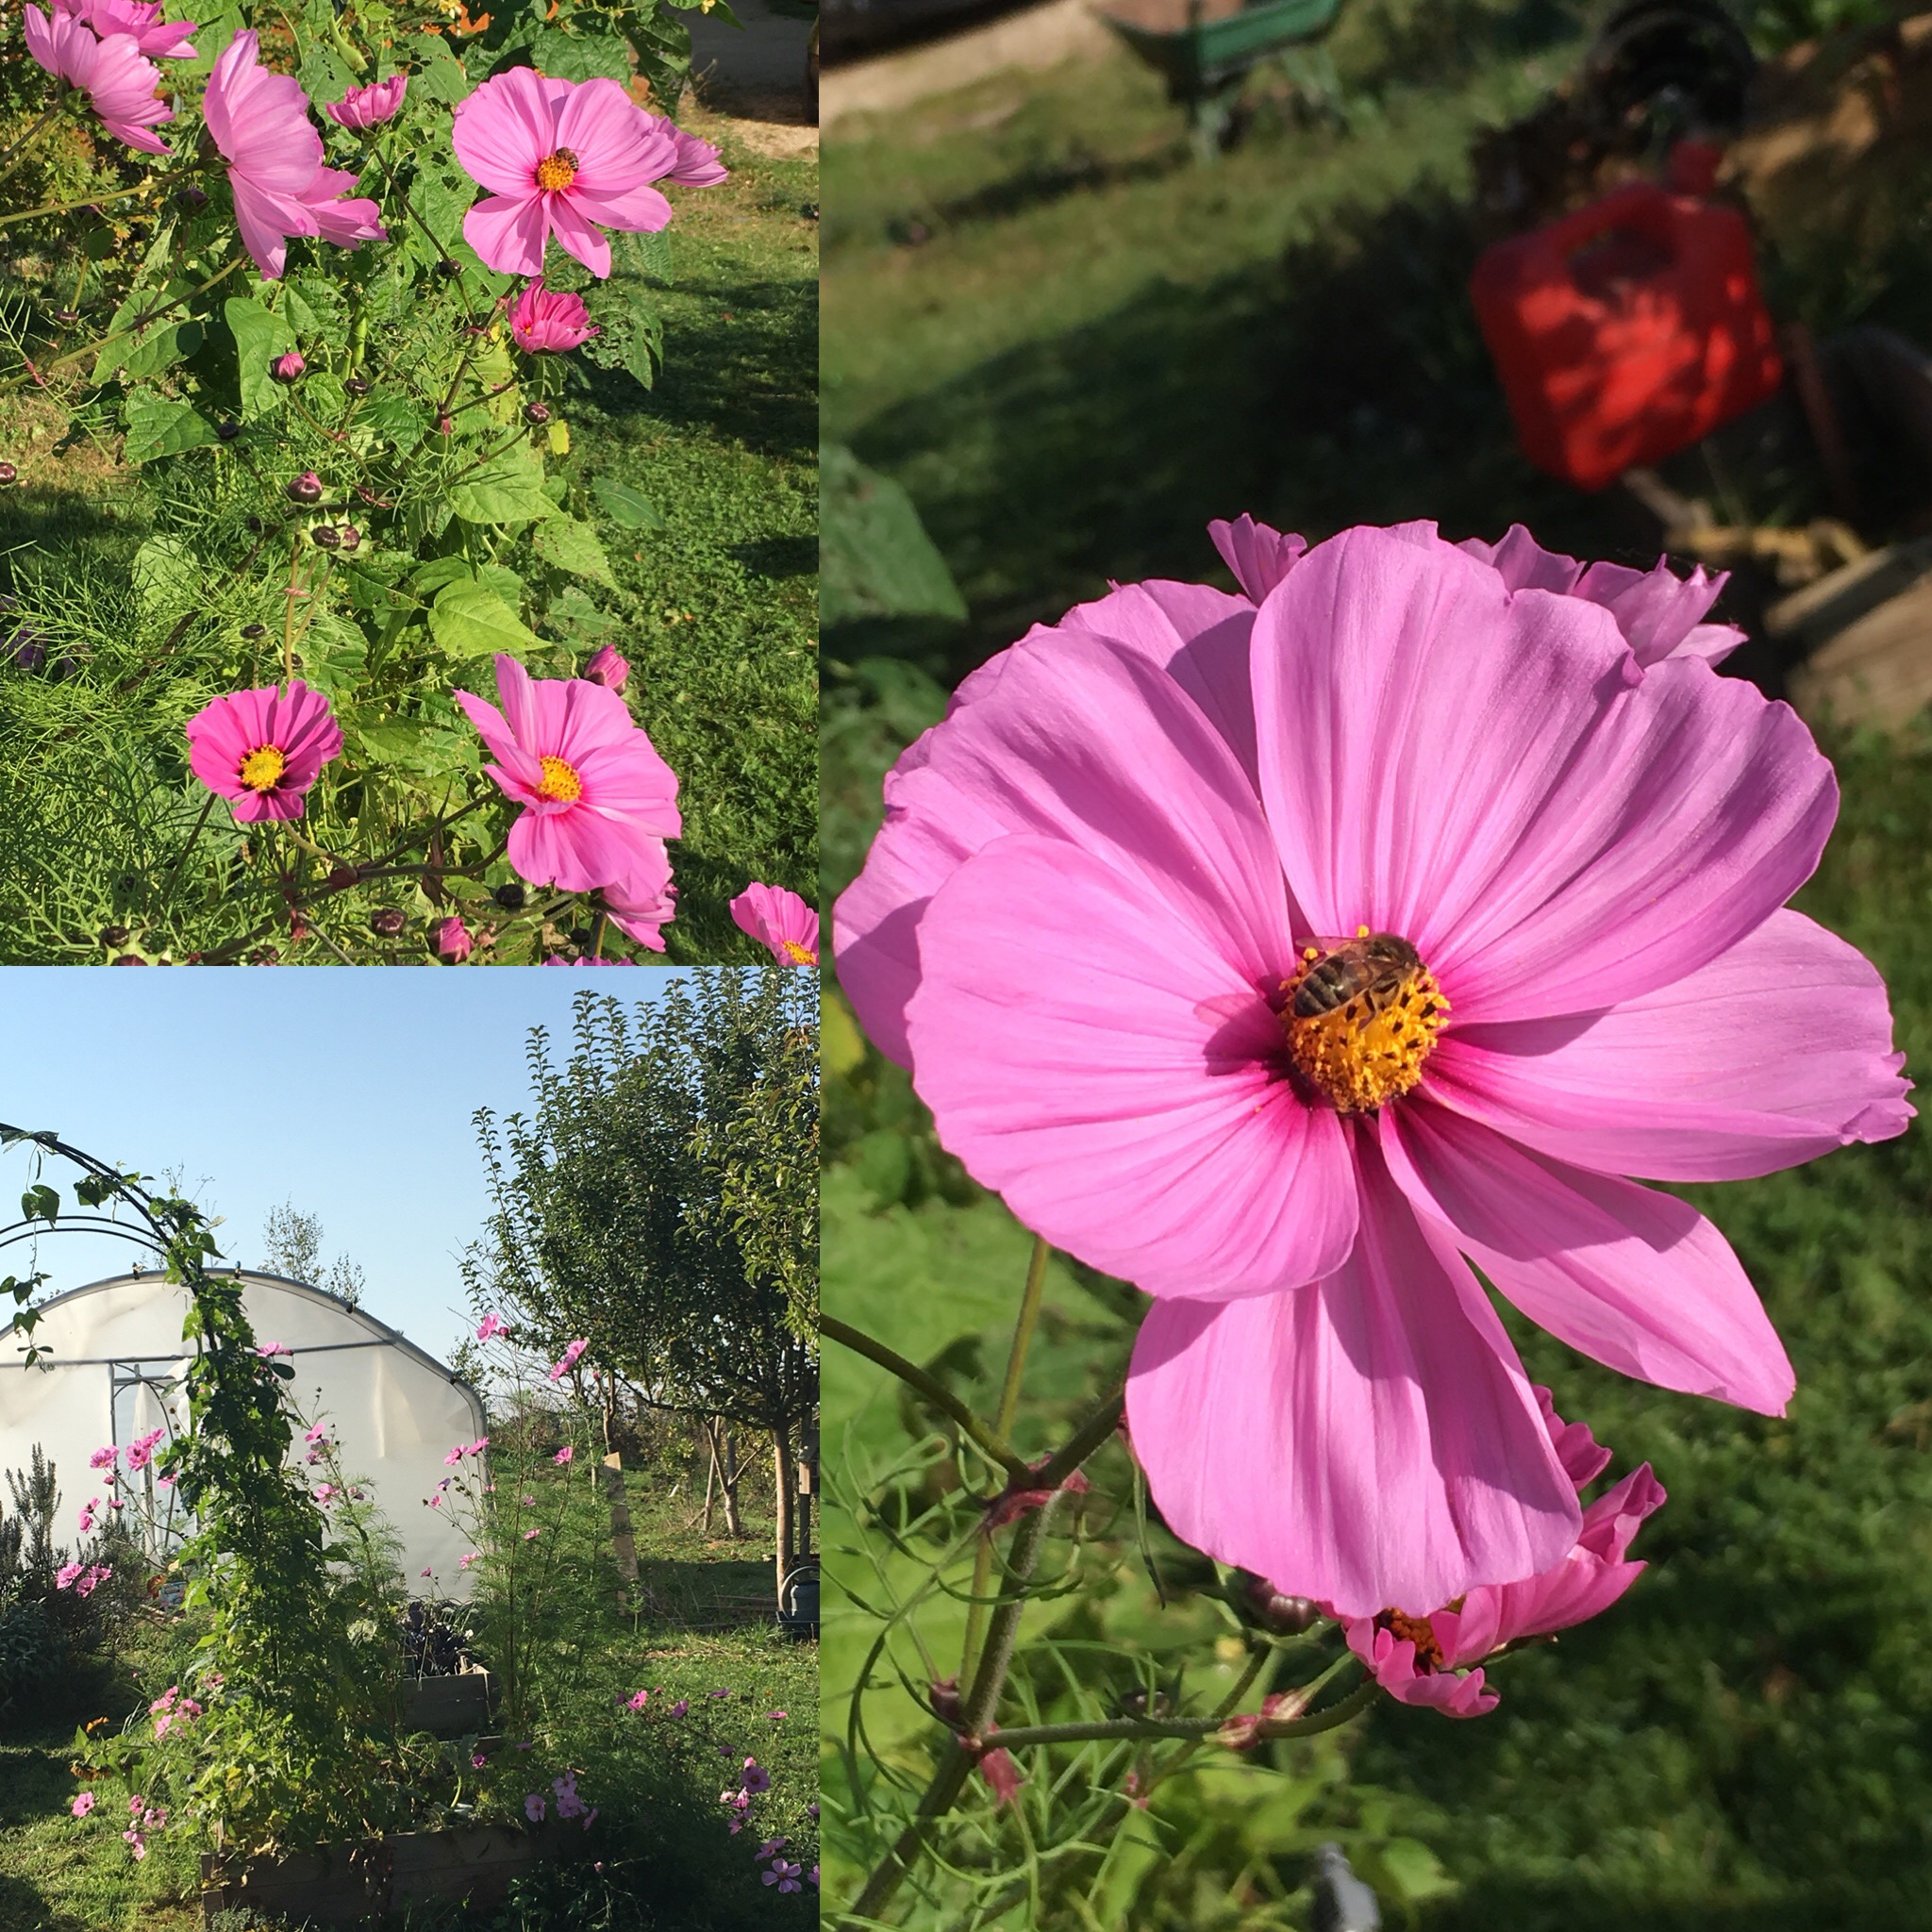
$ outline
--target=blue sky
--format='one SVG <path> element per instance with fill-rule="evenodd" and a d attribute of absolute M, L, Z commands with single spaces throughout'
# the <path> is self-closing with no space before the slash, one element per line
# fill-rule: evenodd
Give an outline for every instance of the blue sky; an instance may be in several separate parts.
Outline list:
<path fill-rule="evenodd" d="M 478 1231 L 488 1205 L 471 1114 L 483 1105 L 502 1115 L 526 1105 L 525 1039 L 536 1024 L 567 1045 L 572 998 L 590 983 L 630 1003 L 653 996 L 671 974 L 658 968 L 595 974 L 553 969 L 13 969 L 5 972 L 0 1019 L 0 1121 L 36 1131 L 51 1128 L 80 1149 L 153 1175 L 179 1168 L 183 1186 L 208 1212 L 225 1217 L 215 1236 L 231 1261 L 259 1263 L 266 1212 L 286 1200 L 323 1222 L 325 1260 L 346 1254 L 365 1271 L 364 1307 L 441 1358 L 464 1330 L 458 1256 Z M 58 1290 L 124 1272 L 137 1251 L 115 1241 L 75 1235 L 42 1241 L 40 1261 Z M 25 1153 L 0 1153 L 0 1225 L 10 1221 L 30 1172 Z M 26 1249 L 0 1252 L 0 1274 L 29 1272 Z M 51 1161 L 43 1178 L 66 1191 L 73 1170 Z"/>

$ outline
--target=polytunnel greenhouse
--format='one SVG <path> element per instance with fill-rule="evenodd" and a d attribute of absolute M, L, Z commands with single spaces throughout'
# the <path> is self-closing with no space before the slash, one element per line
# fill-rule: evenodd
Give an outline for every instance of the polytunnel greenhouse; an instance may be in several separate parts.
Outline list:
<path fill-rule="evenodd" d="M 446 1474 L 447 1451 L 482 1436 L 486 1424 L 479 1397 L 454 1372 L 373 1316 L 311 1285 L 250 1271 L 235 1271 L 248 1319 L 261 1346 L 282 1346 L 294 1372 L 287 1396 L 306 1423 L 328 1422 L 345 1476 L 382 1511 L 401 1541 L 403 1574 L 412 1579 L 431 1570 L 440 1595 L 467 1595 L 468 1574 L 458 1560 L 472 1546 L 459 1524 L 426 1504 Z M 37 1444 L 58 1472 L 60 1494 L 55 1541 L 77 1546 L 81 1507 L 102 1490 L 89 1458 L 106 1444 L 125 1448 L 159 1428 L 164 1442 L 186 1424 L 184 1327 L 190 1307 L 187 1290 L 154 1272 L 135 1271 L 60 1293 L 42 1303 L 33 1341 L 42 1357 L 29 1369 L 20 1357 L 0 1360 L 0 1470 L 27 1468 Z M 152 1463 L 143 1471 L 145 1517 L 164 1550 L 193 1527 L 165 1490 L 157 1491 Z"/>

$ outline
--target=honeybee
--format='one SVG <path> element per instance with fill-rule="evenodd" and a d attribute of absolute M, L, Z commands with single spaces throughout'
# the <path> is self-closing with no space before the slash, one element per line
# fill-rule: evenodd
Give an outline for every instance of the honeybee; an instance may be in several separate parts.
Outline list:
<path fill-rule="evenodd" d="M 1407 940 L 1390 933 L 1364 933 L 1355 939 L 1326 943 L 1296 989 L 1291 1008 L 1295 1018 L 1308 1019 L 1335 1009 L 1358 997 L 1364 998 L 1371 1012 L 1381 1010 L 1400 991 L 1407 980 L 1422 971 L 1422 960 L 1415 947 Z"/>

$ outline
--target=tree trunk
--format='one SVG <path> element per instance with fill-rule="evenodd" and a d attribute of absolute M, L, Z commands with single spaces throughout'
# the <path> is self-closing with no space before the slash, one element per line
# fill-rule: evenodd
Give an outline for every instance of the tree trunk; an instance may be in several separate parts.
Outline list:
<path fill-rule="evenodd" d="M 737 1491 L 740 1477 L 735 1441 L 730 1429 L 723 1430 L 723 1440 L 720 1478 L 725 1515 L 726 1535 L 734 1539 L 741 1539 L 746 1535 L 740 1512 Z"/>
<path fill-rule="evenodd" d="M 791 1566 L 793 1554 L 793 1518 L 795 1475 L 788 1425 L 780 1425 L 773 1429 L 775 1481 L 774 1588 L 781 1592 L 784 1580 Z"/>

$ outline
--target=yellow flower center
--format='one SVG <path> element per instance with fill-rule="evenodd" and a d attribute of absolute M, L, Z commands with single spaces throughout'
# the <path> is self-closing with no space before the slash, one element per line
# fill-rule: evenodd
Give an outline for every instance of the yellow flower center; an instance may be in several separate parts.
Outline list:
<path fill-rule="evenodd" d="M 282 750 L 273 745 L 264 745 L 249 751 L 242 761 L 239 774 L 242 783 L 258 793 L 271 790 L 281 779 L 286 768 L 286 758 Z"/>
<path fill-rule="evenodd" d="M 561 758 L 546 756 L 541 758 L 542 779 L 537 790 L 537 797 L 547 801 L 572 804 L 582 795 L 582 782 L 575 768 Z"/>
<path fill-rule="evenodd" d="M 816 954 L 799 941 L 788 940 L 782 942 L 791 962 L 795 965 L 817 965 Z"/>
<path fill-rule="evenodd" d="M 1398 1611 L 1384 1611 L 1374 1621 L 1389 1631 L 1399 1641 L 1411 1641 L 1415 1646 L 1417 1671 L 1433 1672 L 1441 1669 L 1445 1661 L 1445 1655 L 1428 1618 L 1410 1618 Z"/>
<path fill-rule="evenodd" d="M 541 190 L 556 192 L 569 188 L 575 180 L 579 164 L 578 158 L 572 149 L 560 148 L 538 162 L 536 170 L 536 183 Z"/>
<path fill-rule="evenodd" d="M 1293 978 L 1284 982 L 1280 1020 L 1295 1069 L 1342 1113 L 1371 1111 L 1410 1091 L 1419 1080 L 1449 1007 L 1438 984 L 1409 942 L 1392 934 L 1372 934 L 1362 926 L 1354 941 L 1307 947 Z"/>

